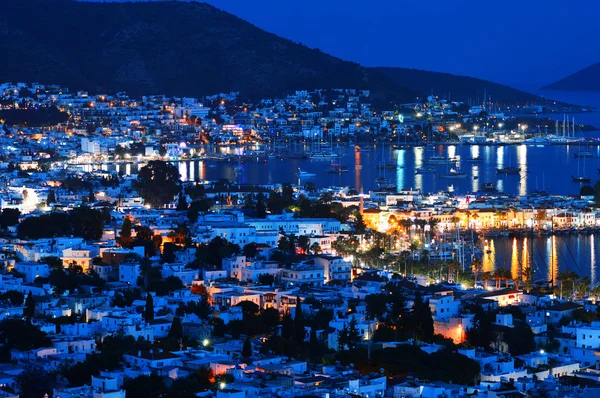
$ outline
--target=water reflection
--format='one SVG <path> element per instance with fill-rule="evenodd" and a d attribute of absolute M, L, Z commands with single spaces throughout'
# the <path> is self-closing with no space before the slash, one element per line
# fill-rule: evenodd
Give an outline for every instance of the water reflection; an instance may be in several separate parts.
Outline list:
<path fill-rule="evenodd" d="M 424 151 L 422 147 L 415 147 L 413 151 L 415 159 L 415 169 L 417 168 L 421 168 L 423 167 L 424 159 Z M 421 174 L 415 174 L 415 188 L 418 190 L 423 190 L 423 175 Z"/>
<path fill-rule="evenodd" d="M 512 243 L 511 258 L 511 274 L 514 279 L 517 280 L 519 276 L 519 270 L 520 266 L 519 257 L 518 258 L 519 251 L 516 239 L 513 239 Z"/>
<path fill-rule="evenodd" d="M 517 149 L 517 163 L 521 169 L 519 174 L 520 178 L 519 185 L 519 195 L 523 196 L 527 195 L 527 177 L 526 179 L 527 173 L 527 145 L 520 145 Z"/>
<path fill-rule="evenodd" d="M 401 151 L 397 151 L 396 168 L 397 175 L 396 177 L 397 185 L 398 189 L 408 188 L 407 184 L 405 184 L 404 175 L 404 159 L 405 151 L 403 150 L 399 150 Z"/>
<path fill-rule="evenodd" d="M 527 269 L 530 268 L 534 280 L 543 280 L 555 284 L 560 272 L 568 270 L 575 272 L 581 276 L 588 276 L 593 284 L 597 283 L 596 263 L 595 258 L 596 239 L 600 239 L 599 234 L 588 236 L 583 235 L 575 236 L 539 236 L 519 238 L 495 238 L 490 240 L 489 245 L 490 253 L 484 252 L 483 259 L 484 271 L 493 271 L 495 266 L 509 267 L 513 278 L 527 279 L 528 275 Z M 581 250 L 576 250 L 579 245 Z"/>

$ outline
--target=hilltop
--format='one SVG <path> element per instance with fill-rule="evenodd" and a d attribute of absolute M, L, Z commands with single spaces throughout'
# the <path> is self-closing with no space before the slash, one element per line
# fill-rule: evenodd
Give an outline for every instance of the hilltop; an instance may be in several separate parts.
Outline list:
<path fill-rule="evenodd" d="M 417 96 L 430 93 L 433 88 L 438 95 L 449 92 L 454 100 L 482 99 L 485 87 L 494 101 L 520 103 L 535 101 L 541 98 L 496 83 L 448 74 L 398 68 L 366 68 L 356 63 L 346 61 L 264 31 L 249 23 L 205 3 L 187 2 L 76 2 L 68 0 L 5 0 L 0 3 L 0 48 L 4 62 L 0 63 L 0 81 L 20 81 L 62 85 L 74 90 L 111 93 L 125 91 L 133 96 L 156 94 L 180 96 L 199 96 L 239 90 L 243 97 L 257 98 L 282 95 L 299 89 L 332 88 L 370 89 L 373 101 L 411 102 Z"/>
<path fill-rule="evenodd" d="M 555 82 L 544 87 L 542 89 L 556 90 L 561 91 L 589 91 L 591 92 L 600 91 L 600 62 L 598 62 Z"/>
<path fill-rule="evenodd" d="M 531 103 L 541 104 L 545 101 L 542 97 L 501 84 L 481 79 L 458 75 L 414 69 L 393 67 L 378 67 L 372 69 L 385 75 L 397 84 L 405 86 L 414 91 L 427 95 L 431 93 L 458 101 L 478 103 L 483 102 L 484 92 L 491 98 L 492 102 L 501 104 L 514 103 L 526 104 Z"/>
<path fill-rule="evenodd" d="M 373 97 L 407 101 L 417 95 L 376 72 L 264 31 L 236 17 L 204 3 L 163 2 L 107 3 L 75 2 L 64 0 L 6 0 L 1 2 L 0 9 L 5 25 L 0 31 L 0 48 L 4 61 L 0 65 L 0 79 L 4 81 L 35 81 L 60 84 L 75 89 L 112 92 L 125 91 L 133 95 L 157 94 L 195 96 L 234 91 L 250 96 L 272 96 L 299 89 L 328 88 L 371 89 Z"/>

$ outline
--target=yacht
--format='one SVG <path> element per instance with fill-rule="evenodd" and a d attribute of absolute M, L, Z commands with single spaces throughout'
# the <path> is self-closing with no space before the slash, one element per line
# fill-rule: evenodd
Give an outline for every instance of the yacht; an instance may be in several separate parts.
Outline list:
<path fill-rule="evenodd" d="M 500 174 L 519 174 L 522 168 L 513 166 L 507 166 L 509 167 L 496 168 L 497 173 Z"/>
<path fill-rule="evenodd" d="M 492 182 L 488 183 L 483 184 L 483 189 L 484 191 L 493 192 L 497 190 L 497 184 Z"/>
<path fill-rule="evenodd" d="M 434 173 L 436 172 L 435 168 L 431 167 L 421 167 L 415 169 L 415 174 L 419 174 Z M 600 168 L 599 171 L 600 173 Z"/>
<path fill-rule="evenodd" d="M 392 170 L 397 168 L 398 167 L 396 163 L 394 162 L 384 162 L 386 163 L 378 164 L 376 165 L 376 169 L 383 169 Z"/>
<path fill-rule="evenodd" d="M 338 157 L 338 154 L 333 152 L 316 152 L 311 154 L 310 159 L 319 160 L 330 160 L 330 159 Z"/>
<path fill-rule="evenodd" d="M 314 173 L 312 173 L 304 171 L 300 169 L 298 169 L 297 174 L 298 177 L 301 178 L 307 178 L 314 177 L 317 175 Z"/>
<path fill-rule="evenodd" d="M 456 171 L 458 170 L 451 169 L 451 170 L 447 172 L 440 175 L 441 178 L 458 179 L 463 179 L 468 177 L 468 174 L 464 172 Z"/>
<path fill-rule="evenodd" d="M 587 183 L 591 181 L 591 178 L 588 176 L 571 176 L 574 183 L 575 182 Z"/>
<path fill-rule="evenodd" d="M 331 168 L 327 170 L 327 173 L 332 174 L 340 174 L 345 173 L 349 171 L 347 166 L 335 164 L 334 165 L 333 163 Z"/>
<path fill-rule="evenodd" d="M 427 161 L 427 163 L 431 164 L 444 165 L 449 165 L 454 164 L 458 162 L 458 158 L 448 158 L 441 156 L 435 156 L 435 155 L 430 157 Z"/>

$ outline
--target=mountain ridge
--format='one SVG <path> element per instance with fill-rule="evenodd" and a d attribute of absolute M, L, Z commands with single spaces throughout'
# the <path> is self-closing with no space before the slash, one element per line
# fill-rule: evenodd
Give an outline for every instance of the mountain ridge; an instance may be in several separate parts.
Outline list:
<path fill-rule="evenodd" d="M 0 63 L 0 80 L 60 84 L 75 90 L 114 92 L 124 91 L 132 95 L 164 94 L 171 96 L 199 96 L 236 91 L 253 98 L 276 96 L 302 89 L 329 88 L 369 89 L 374 103 L 412 102 L 416 96 L 427 95 L 434 84 L 438 94 L 448 91 L 445 87 L 458 87 L 447 79 L 456 80 L 473 79 L 449 74 L 413 70 L 419 81 L 404 78 L 381 68 L 366 68 L 354 62 L 343 60 L 268 32 L 206 3 L 194 2 L 79 2 L 71 0 L 6 0 L 0 3 L 0 10 L 6 22 L 0 33 L 0 51 L 8 61 Z M 494 97 L 509 102 L 542 101 L 539 97 L 510 88 L 504 98 Z M 499 84 L 475 79 L 485 86 L 507 87 Z M 455 89 L 452 98 L 467 97 Z M 478 96 L 476 92 L 469 92 L 472 97 Z"/>
<path fill-rule="evenodd" d="M 573 91 L 579 91 L 600 92 L 600 62 L 597 62 L 552 83 L 542 87 L 542 90 Z"/>

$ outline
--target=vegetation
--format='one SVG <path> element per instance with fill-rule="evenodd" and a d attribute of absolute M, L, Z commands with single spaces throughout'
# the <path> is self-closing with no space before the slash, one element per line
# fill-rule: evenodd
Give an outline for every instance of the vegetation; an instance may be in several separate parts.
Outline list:
<path fill-rule="evenodd" d="M 135 182 L 134 187 L 147 204 L 153 207 L 160 207 L 172 201 L 179 191 L 179 184 L 180 176 L 177 167 L 167 162 L 158 160 L 148 162 L 148 164 L 141 169 Z"/>
<path fill-rule="evenodd" d="M 68 212 L 53 212 L 33 217 L 27 217 L 19 224 L 17 232 L 19 238 L 37 239 L 44 238 L 50 238 L 58 236 L 73 236 L 82 238 L 86 240 L 98 240 L 102 237 L 104 224 L 108 216 L 107 214 L 97 210 L 83 206 L 74 209 Z"/>

